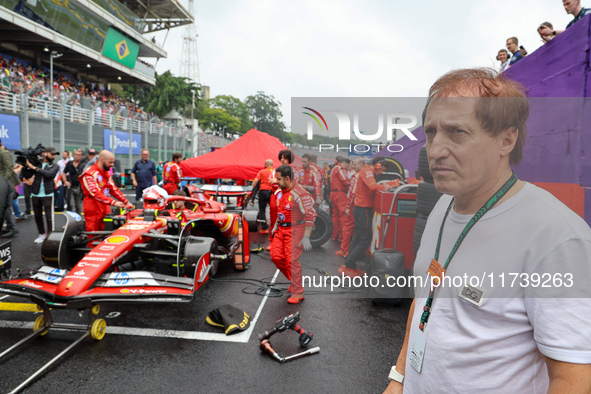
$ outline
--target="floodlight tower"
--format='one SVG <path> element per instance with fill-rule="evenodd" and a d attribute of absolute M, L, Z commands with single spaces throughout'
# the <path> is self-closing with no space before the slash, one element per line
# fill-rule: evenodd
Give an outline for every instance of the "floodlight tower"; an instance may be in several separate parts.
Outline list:
<path fill-rule="evenodd" d="M 183 36 L 183 43 L 181 59 L 179 76 L 188 78 L 191 81 L 199 85 L 201 84 L 200 76 L 199 63 L 197 44 L 197 32 L 196 23 L 193 23 L 186 26 Z M 195 0 L 189 0 L 189 5 L 188 9 L 190 14 L 196 19 Z"/>

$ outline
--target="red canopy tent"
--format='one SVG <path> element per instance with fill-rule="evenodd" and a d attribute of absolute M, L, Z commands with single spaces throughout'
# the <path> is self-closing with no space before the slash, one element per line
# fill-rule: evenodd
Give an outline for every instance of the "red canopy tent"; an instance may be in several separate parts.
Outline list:
<path fill-rule="evenodd" d="M 182 174 L 187 177 L 210 178 L 254 179 L 259 171 L 264 168 L 264 161 L 272 158 L 275 168 L 280 165 L 278 158 L 279 151 L 287 148 L 275 137 L 255 129 L 251 129 L 237 140 L 216 151 L 200 156 L 182 161 L 180 165 L 182 170 Z M 295 159 L 301 164 L 301 158 Z"/>

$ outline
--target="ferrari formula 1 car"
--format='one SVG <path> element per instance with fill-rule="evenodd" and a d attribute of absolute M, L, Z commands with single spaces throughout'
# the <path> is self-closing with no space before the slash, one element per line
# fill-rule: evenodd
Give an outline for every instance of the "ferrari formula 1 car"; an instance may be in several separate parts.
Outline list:
<path fill-rule="evenodd" d="M 81 309 L 107 302 L 177 302 L 190 301 L 197 290 L 215 273 L 220 262 L 230 261 L 237 270 L 247 270 L 249 262 L 249 224 L 256 228 L 257 223 L 248 223 L 242 214 L 225 212 L 225 206 L 221 203 L 180 196 L 171 196 L 162 206 L 162 210 L 151 208 L 146 204 L 144 209 L 136 209 L 123 215 L 111 215 L 105 218 L 105 231 L 85 232 L 83 219 L 74 212 L 64 213 L 67 220 L 64 230 L 50 233 L 42 246 L 42 258 L 44 263 L 41 267 L 0 282 L 0 293 L 30 298 L 40 305 L 48 305 L 54 308 Z M 183 204 L 185 209 L 172 209 Z"/>

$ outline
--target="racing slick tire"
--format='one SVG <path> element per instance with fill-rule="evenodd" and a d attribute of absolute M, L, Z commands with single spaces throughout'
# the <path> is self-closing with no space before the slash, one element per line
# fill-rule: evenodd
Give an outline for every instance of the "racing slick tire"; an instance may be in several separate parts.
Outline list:
<path fill-rule="evenodd" d="M 260 216 L 259 211 L 251 210 L 245 210 L 243 214 L 243 220 L 247 221 L 249 232 L 257 232 L 262 229 L 261 222 L 258 220 L 260 220 Z"/>
<path fill-rule="evenodd" d="M 317 214 L 312 232 L 310 236 L 310 242 L 313 247 L 320 247 L 330 239 L 333 229 L 333 224 L 330 215 L 322 209 L 317 209 Z"/>
<path fill-rule="evenodd" d="M 426 146 L 423 146 L 420 150 L 419 155 L 418 166 L 418 170 L 420 175 L 425 181 L 433 183 L 433 178 L 431 173 L 429 169 L 429 165 L 426 150 Z"/>
<path fill-rule="evenodd" d="M 41 256 L 44 264 L 55 268 L 66 269 L 68 270 L 74 267 L 77 263 L 84 255 L 84 253 L 76 252 L 71 251 L 69 247 L 74 237 L 84 230 L 84 222 L 78 214 L 71 212 L 65 212 L 64 215 L 66 218 L 66 225 L 64 230 L 50 232 L 44 241 L 41 248 Z"/>
<path fill-rule="evenodd" d="M 428 181 L 425 181 L 418 184 L 416 202 L 417 200 L 417 212 L 422 215 L 428 217 L 438 201 L 442 195 L 442 193 L 438 192 L 435 188 L 434 184 Z"/>
<path fill-rule="evenodd" d="M 194 236 L 187 236 L 183 248 L 182 264 L 184 265 L 184 274 L 188 277 L 195 277 L 196 273 L 199 274 L 197 271 L 199 263 L 202 257 L 207 254 L 217 254 L 218 250 L 217 243 L 214 238 Z M 218 260 L 210 259 L 208 263 L 212 265 L 208 272 L 213 276 L 217 270 Z"/>

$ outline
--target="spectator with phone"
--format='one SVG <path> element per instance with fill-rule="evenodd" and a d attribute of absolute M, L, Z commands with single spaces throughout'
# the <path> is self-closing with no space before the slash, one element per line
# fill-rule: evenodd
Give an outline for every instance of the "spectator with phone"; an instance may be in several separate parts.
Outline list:
<path fill-rule="evenodd" d="M 508 68 L 512 66 L 528 54 L 522 46 L 518 46 L 518 41 L 517 37 L 510 37 L 506 42 L 506 47 L 509 52 L 511 52 L 512 56 L 508 66 L 506 67 Z"/>
<path fill-rule="evenodd" d="M 556 32 L 554 31 L 553 26 L 550 22 L 544 22 L 538 27 L 537 31 L 541 38 L 544 44 L 545 44 L 551 40 L 556 36 Z"/>

